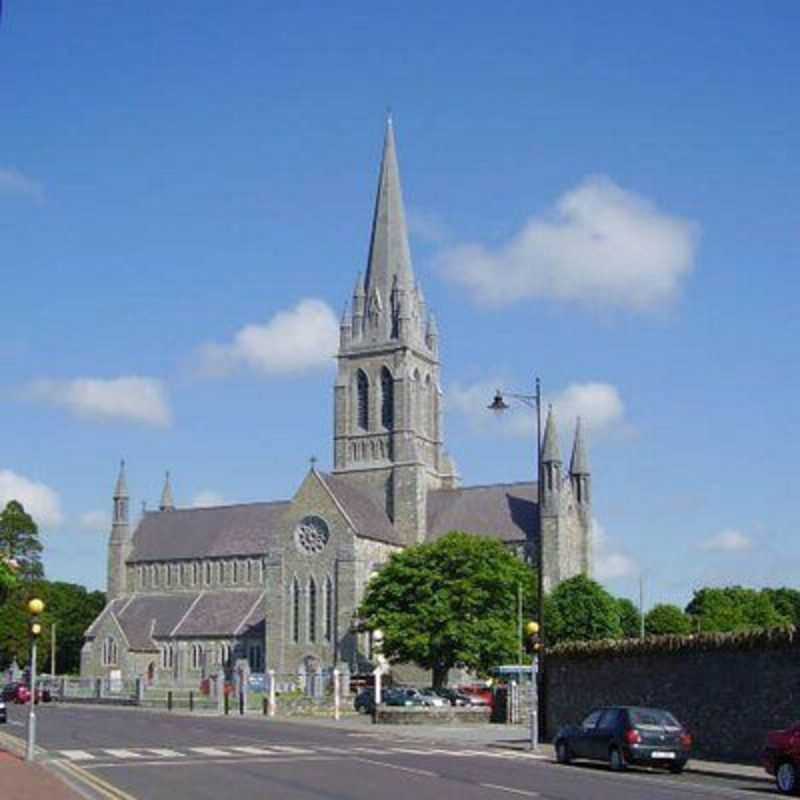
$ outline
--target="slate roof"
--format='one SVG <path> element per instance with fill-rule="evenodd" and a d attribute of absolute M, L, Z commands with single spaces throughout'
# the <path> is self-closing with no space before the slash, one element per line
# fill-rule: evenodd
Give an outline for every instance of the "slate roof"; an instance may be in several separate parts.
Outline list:
<path fill-rule="evenodd" d="M 211 557 L 261 555 L 267 551 L 273 533 L 277 528 L 283 514 L 290 505 L 290 501 L 277 501 L 205 508 L 179 509 L 167 512 L 146 512 L 133 535 L 133 551 L 129 561 L 184 559 Z"/>
<path fill-rule="evenodd" d="M 454 530 L 485 535 L 508 542 L 523 541 L 534 535 L 538 529 L 538 492 L 536 482 L 509 483 L 429 491 L 427 501 L 427 539 L 433 541 Z"/>
<path fill-rule="evenodd" d="M 257 590 L 237 590 L 203 591 L 195 605 L 174 632 L 174 636 L 230 636 L 242 634 L 246 627 L 252 627 L 264 619 L 263 591 Z"/>
<path fill-rule="evenodd" d="M 350 479 L 343 475 L 334 475 L 323 473 L 317 473 L 342 507 L 355 527 L 357 533 L 363 537 L 373 539 L 402 547 L 403 540 L 395 529 L 379 499 L 360 487 L 356 487 Z"/>
<path fill-rule="evenodd" d="M 264 592 L 260 590 L 232 590 L 193 593 L 155 594 L 138 594 L 113 600 L 87 630 L 86 636 L 95 636 L 100 623 L 110 614 L 118 621 L 132 650 L 154 650 L 158 647 L 155 639 L 176 636 L 218 636 L 255 635 L 263 632 L 265 624 L 264 603 Z"/>

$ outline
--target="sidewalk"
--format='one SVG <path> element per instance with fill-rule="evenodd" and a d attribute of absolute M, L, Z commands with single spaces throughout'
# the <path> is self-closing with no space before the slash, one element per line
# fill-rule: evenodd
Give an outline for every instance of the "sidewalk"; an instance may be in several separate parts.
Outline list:
<path fill-rule="evenodd" d="M 0 749 L 0 785 L 3 797 L 15 800 L 81 800 L 81 797 L 39 764 L 30 764 L 13 754 Z"/>

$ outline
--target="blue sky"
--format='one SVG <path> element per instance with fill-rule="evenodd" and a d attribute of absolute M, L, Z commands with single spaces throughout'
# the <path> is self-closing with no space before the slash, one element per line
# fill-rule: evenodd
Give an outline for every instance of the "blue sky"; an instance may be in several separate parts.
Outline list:
<path fill-rule="evenodd" d="M 462 4 L 261 3 L 5 2 L 0 30 L 0 275 L 2 281 L 0 502 L 13 495 L 25 498 L 46 531 L 48 575 L 103 586 L 108 514 L 118 461 L 127 458 L 134 507 L 157 504 L 165 469 L 171 469 L 178 504 L 290 497 L 314 454 L 330 466 L 333 362 L 328 356 L 331 328 L 365 263 L 386 109 L 393 108 L 415 268 L 441 328 L 447 445 L 467 483 L 530 479 L 535 469 L 531 422 L 521 407 L 497 423 L 483 410 L 495 385 L 528 392 L 537 373 L 558 412 L 565 455 L 578 411 L 590 426 L 600 577 L 614 593 L 634 595 L 642 571 L 649 600 L 688 601 L 693 587 L 718 583 L 795 584 L 800 558 L 797 503 L 800 186 L 800 7 L 795 3 L 532 3 Z M 226 362 L 224 370 L 208 370 L 210 348 Z M 282 330 L 298 348 L 278 353 Z"/>

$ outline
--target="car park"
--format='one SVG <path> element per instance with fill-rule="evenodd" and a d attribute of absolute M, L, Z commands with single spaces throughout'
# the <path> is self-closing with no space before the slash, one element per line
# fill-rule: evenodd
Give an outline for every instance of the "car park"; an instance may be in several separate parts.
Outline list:
<path fill-rule="evenodd" d="M 796 795 L 800 790 L 800 722 L 785 729 L 768 732 L 765 746 L 762 756 L 762 763 L 767 773 L 774 777 L 778 791 L 787 795 Z"/>
<path fill-rule="evenodd" d="M 426 689 L 417 691 L 420 697 L 423 705 L 430 707 L 445 707 L 450 705 L 449 700 L 430 690 Z"/>
<path fill-rule="evenodd" d="M 612 770 L 621 770 L 630 764 L 635 764 L 666 768 L 676 774 L 682 772 L 689 758 L 692 742 L 692 736 L 668 710 L 654 708 L 617 706 L 594 709 L 579 725 L 563 727 L 557 734 L 554 743 L 558 762 L 566 765 L 574 759 L 585 759 L 606 761 Z"/>

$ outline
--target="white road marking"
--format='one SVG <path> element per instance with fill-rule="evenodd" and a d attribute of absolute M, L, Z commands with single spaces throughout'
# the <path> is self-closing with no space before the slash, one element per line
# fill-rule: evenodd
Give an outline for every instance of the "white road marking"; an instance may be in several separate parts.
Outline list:
<path fill-rule="evenodd" d="M 71 761 L 78 761 L 93 760 L 95 756 L 83 750 L 60 750 L 59 753 Z"/>
<path fill-rule="evenodd" d="M 431 777 L 440 777 L 437 773 L 427 770 L 413 768 L 402 766 L 388 762 L 380 761 L 361 757 L 357 757 L 356 760 L 371 764 L 398 770 Z"/>
<path fill-rule="evenodd" d="M 541 797 L 539 793 L 505 786 L 487 783 L 480 783 L 481 787 L 499 790 L 530 797 Z"/>
<path fill-rule="evenodd" d="M 188 749 L 195 753 L 217 757 L 230 757 L 234 755 L 233 753 L 213 747 L 193 747 Z"/>
<path fill-rule="evenodd" d="M 326 746 L 318 746 L 315 748 L 319 751 L 332 753 L 339 754 L 350 754 L 351 750 L 343 748 L 334 747 Z"/>
<path fill-rule="evenodd" d="M 153 754 L 160 757 L 169 758 L 180 758 L 185 757 L 185 754 L 178 752 L 174 750 L 163 748 L 146 748 L 145 752 Z"/>
<path fill-rule="evenodd" d="M 309 754 L 314 752 L 314 750 L 303 748 L 294 747 L 288 746 L 270 745 L 270 749 L 281 753 L 304 754 Z"/>
<path fill-rule="evenodd" d="M 386 755 L 388 751 L 384 748 L 378 749 L 379 748 L 359 747 L 353 747 L 350 752 L 354 752 L 372 754 Z"/>
<path fill-rule="evenodd" d="M 274 755 L 275 753 L 273 750 L 249 746 L 232 746 L 228 748 L 237 752 L 249 755 L 264 756 Z"/>
<path fill-rule="evenodd" d="M 125 759 L 140 759 L 145 757 L 141 754 L 128 749 L 105 749 L 102 751 L 116 758 Z"/>
<path fill-rule="evenodd" d="M 431 751 L 426 750 L 407 748 L 395 748 L 389 748 L 389 752 L 393 752 L 410 754 L 417 755 L 426 755 Z"/>

